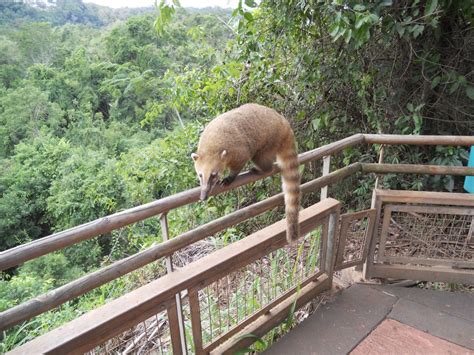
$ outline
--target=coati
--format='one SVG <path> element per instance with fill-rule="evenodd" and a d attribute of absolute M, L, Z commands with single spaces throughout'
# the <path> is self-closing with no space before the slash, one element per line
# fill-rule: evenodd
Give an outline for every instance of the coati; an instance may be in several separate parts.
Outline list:
<path fill-rule="evenodd" d="M 273 109 L 257 104 L 246 104 L 237 108 L 222 114 L 211 121 L 205 128 L 200 138 L 197 151 L 191 155 L 200 181 L 201 190 L 200 199 L 205 200 L 218 182 L 224 171 L 229 170 L 228 176 L 222 179 L 221 184 L 228 185 L 233 181 L 250 159 L 256 167 L 251 170 L 261 173 L 271 172 L 275 158 L 282 172 L 282 184 L 285 201 L 285 209 L 287 224 L 287 242 L 292 243 L 299 238 L 299 226 L 298 221 L 300 198 L 300 178 L 294 134 L 287 120 Z"/>

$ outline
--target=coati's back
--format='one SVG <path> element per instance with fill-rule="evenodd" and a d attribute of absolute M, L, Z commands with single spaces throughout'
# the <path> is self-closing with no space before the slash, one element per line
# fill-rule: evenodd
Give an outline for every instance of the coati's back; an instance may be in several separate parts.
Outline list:
<path fill-rule="evenodd" d="M 266 146 L 272 147 L 277 146 L 279 141 L 283 140 L 291 129 L 288 121 L 274 110 L 264 106 L 256 104 L 246 104 L 240 107 L 224 113 L 218 116 L 207 125 L 201 136 L 198 148 L 198 154 L 204 150 L 209 151 L 219 150 L 226 145 L 233 148 L 228 150 L 230 154 L 234 150 L 241 150 L 242 153 L 247 153 L 251 155 Z"/>
<path fill-rule="evenodd" d="M 287 238 L 289 242 L 295 241 L 299 235 L 298 217 L 300 198 L 300 180 L 294 134 L 287 120 L 271 108 L 255 104 L 247 104 L 220 115 L 210 122 L 202 134 L 199 142 L 197 154 L 195 154 L 195 166 L 201 181 L 201 187 L 205 182 L 209 192 L 213 187 L 208 183 L 207 176 L 222 174 L 225 169 L 230 169 L 230 182 L 243 168 L 248 161 L 252 160 L 258 170 L 262 172 L 271 171 L 275 157 L 281 169 L 282 175 L 282 183 L 285 200 L 287 227 Z"/>

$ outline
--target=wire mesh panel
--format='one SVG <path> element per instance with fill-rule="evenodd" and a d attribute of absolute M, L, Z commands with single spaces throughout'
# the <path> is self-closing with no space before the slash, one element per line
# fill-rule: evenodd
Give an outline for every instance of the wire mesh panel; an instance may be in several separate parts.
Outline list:
<path fill-rule="evenodd" d="M 341 216 L 340 227 L 340 234 L 335 267 L 336 271 L 342 269 L 359 264 L 362 264 L 365 260 L 367 253 L 367 249 L 369 240 L 372 236 L 375 222 L 375 209 L 371 209 L 352 213 L 345 214 Z"/>
<path fill-rule="evenodd" d="M 167 311 L 163 311 L 158 313 L 154 316 L 138 324 L 132 328 L 126 331 L 121 334 L 110 339 L 106 342 L 87 353 L 91 355 L 98 354 L 147 354 L 151 353 L 158 354 L 173 354 L 170 330 Z"/>
<path fill-rule="evenodd" d="M 280 301 L 293 293 L 307 281 L 314 279 L 320 272 L 320 258 L 322 225 L 293 246 L 287 246 L 276 250 L 258 259 L 253 262 L 222 277 L 197 291 L 197 297 L 199 304 L 202 342 L 204 351 L 210 350 L 227 339 L 244 326 L 272 307 L 275 300 Z"/>
<path fill-rule="evenodd" d="M 424 206 L 386 205 L 381 234 L 380 248 L 377 261 L 408 262 L 432 265 L 442 264 L 459 265 L 474 264 L 474 241 L 473 237 L 474 227 L 474 208 L 463 207 Z"/>

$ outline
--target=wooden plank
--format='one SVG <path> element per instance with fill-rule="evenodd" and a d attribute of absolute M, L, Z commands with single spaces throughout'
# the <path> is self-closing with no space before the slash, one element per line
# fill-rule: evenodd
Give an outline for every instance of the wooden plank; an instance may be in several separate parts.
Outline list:
<path fill-rule="evenodd" d="M 470 207 L 456 207 L 434 206 L 427 206 L 415 205 L 417 206 L 409 205 L 392 205 L 392 211 L 403 212 L 426 213 L 436 214 L 440 214 L 461 215 L 474 216 L 474 208 Z M 421 215 L 420 218 L 424 218 Z"/>
<path fill-rule="evenodd" d="M 191 315 L 192 331 L 195 350 L 195 354 L 204 354 L 202 338 L 201 315 L 199 296 L 198 292 L 199 290 L 198 288 L 194 288 L 189 290 L 188 294 L 189 296 L 189 300 Z"/>
<path fill-rule="evenodd" d="M 457 269 L 453 269 L 449 267 L 437 266 L 426 267 L 410 265 L 396 265 L 374 264 L 370 276 L 378 278 L 387 278 L 411 280 L 447 282 L 470 284 L 474 284 L 474 270 Z"/>
<path fill-rule="evenodd" d="M 30 352 L 56 351 L 66 353 L 77 349 L 84 352 L 140 322 L 157 313 L 158 307 L 167 302 L 174 302 L 175 295 L 180 291 L 202 285 L 222 270 L 228 269 L 244 263 L 249 263 L 256 259 L 276 245 L 284 245 L 286 238 L 286 221 L 282 220 L 255 233 L 239 241 L 225 247 L 190 264 L 158 279 L 70 322 L 16 349 L 17 353 Z M 302 235 L 309 232 L 317 226 L 330 214 L 340 210 L 339 201 L 329 198 L 300 212 L 300 223 Z M 12 321 L 2 313 L 1 324 Z"/>
<path fill-rule="evenodd" d="M 299 155 L 299 160 L 300 164 L 304 164 L 308 162 L 321 159 L 325 156 L 332 155 L 345 149 L 351 147 L 364 143 L 364 134 L 354 134 L 354 135 L 326 145 L 317 148 Z"/>
<path fill-rule="evenodd" d="M 474 199 L 472 195 L 467 193 L 434 192 L 422 191 L 394 190 L 376 190 L 375 193 L 381 202 L 415 203 L 423 204 L 446 205 L 453 205 L 474 207 Z"/>
<path fill-rule="evenodd" d="M 367 173 L 385 174 L 394 173 L 417 174 L 440 175 L 449 175 L 470 176 L 474 176 L 474 168 L 468 167 L 449 166 L 429 165 L 400 164 L 382 164 L 366 163 L 362 163 L 362 172 Z"/>
<path fill-rule="evenodd" d="M 173 353 L 179 355 L 183 354 L 183 351 L 181 339 L 179 324 L 178 314 L 176 302 L 171 302 L 167 309 L 167 313 L 170 330 L 170 334 L 171 338 Z"/>
<path fill-rule="evenodd" d="M 180 348 L 182 353 L 183 350 L 187 350 L 185 330 L 184 319 L 182 309 L 181 294 L 178 292 L 175 296 L 176 318 L 177 334 L 175 328 L 172 329 L 171 336 L 174 342 L 176 338 L 180 340 Z M 163 213 L 160 218 L 160 222 L 163 241 L 169 240 L 169 230 L 168 226 L 167 213 Z M 173 270 L 173 254 L 169 254 L 171 255 L 166 256 L 166 263 L 167 273 L 171 273 Z M 170 329 L 172 324 L 170 319 Z M 173 350 L 175 347 L 173 345 Z"/>
<path fill-rule="evenodd" d="M 369 249 L 370 241 L 374 238 L 375 234 L 376 220 L 376 210 L 374 209 L 369 209 L 371 210 L 366 210 L 368 211 L 369 223 L 367 230 L 367 232 L 365 238 L 364 250 L 363 251 L 362 259 L 364 263 L 367 258 Z"/>
<path fill-rule="evenodd" d="M 379 249 L 378 247 L 377 261 L 381 261 L 383 258 L 385 254 L 386 242 L 388 235 L 391 219 L 393 205 L 388 204 L 383 206 L 384 211 L 383 214 L 383 221 L 381 230 L 380 234 Z"/>
<path fill-rule="evenodd" d="M 420 265 L 437 266 L 441 266 L 454 267 L 460 269 L 474 269 L 474 260 L 470 261 L 457 259 L 444 259 L 426 258 L 418 257 L 396 256 L 383 256 L 378 261 L 382 262 L 386 262 L 392 264 L 403 264 Z"/>
<path fill-rule="evenodd" d="M 329 215 L 328 230 L 328 240 L 327 247 L 328 249 L 326 255 L 327 258 L 326 263 L 326 267 L 327 273 L 331 283 L 332 284 L 333 275 L 334 271 L 334 267 L 336 254 L 336 240 L 338 235 L 339 229 L 339 222 L 340 212 L 339 210 Z"/>
<path fill-rule="evenodd" d="M 323 164 L 322 175 L 325 176 L 329 174 L 330 170 L 330 165 L 331 157 L 330 155 L 328 156 L 323 157 Z M 322 200 L 328 197 L 328 186 L 321 187 L 320 200 Z"/>
<path fill-rule="evenodd" d="M 302 288 L 299 294 L 296 294 L 282 302 L 274 308 L 238 333 L 238 334 L 217 348 L 210 352 L 210 354 L 233 354 L 240 349 L 249 346 L 256 341 L 256 338 L 248 337 L 243 337 L 246 335 L 251 334 L 262 337 L 270 330 L 279 324 L 287 318 L 290 310 L 296 298 L 296 309 L 297 309 L 305 304 L 322 292 L 331 288 L 331 281 L 327 274 L 323 274 L 318 280 L 311 283 Z"/>
<path fill-rule="evenodd" d="M 284 203 L 284 198 L 282 193 L 224 216 L 174 238 L 135 254 L 82 277 L 47 293 L 0 313 L 0 330 L 8 328 L 49 310 L 104 284 L 183 248 L 218 232 Z M 356 163 L 336 171 L 324 177 L 319 178 L 302 185 L 300 190 L 303 194 L 319 190 L 321 186 L 341 180 L 360 170 L 360 164 Z"/>
<path fill-rule="evenodd" d="M 378 227 L 380 224 L 381 215 L 382 211 L 382 201 L 380 195 L 377 194 L 377 191 L 385 191 L 383 190 L 374 190 L 373 194 L 375 195 L 374 204 L 374 208 L 376 213 L 373 232 L 371 237 L 368 241 L 369 243 L 368 248 L 368 252 L 366 260 L 364 266 L 364 279 L 370 279 L 372 270 L 374 264 L 375 252 L 376 248 L 379 238 L 379 232 Z"/>
<path fill-rule="evenodd" d="M 372 144 L 404 145 L 440 145 L 463 146 L 469 146 L 474 145 L 474 136 L 447 136 L 425 135 L 400 135 L 378 134 L 364 134 L 364 139 L 365 143 Z"/>

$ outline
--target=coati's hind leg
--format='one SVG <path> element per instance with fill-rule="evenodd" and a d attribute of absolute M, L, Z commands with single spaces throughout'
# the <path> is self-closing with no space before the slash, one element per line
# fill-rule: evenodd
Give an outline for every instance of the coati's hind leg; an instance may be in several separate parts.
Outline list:
<path fill-rule="evenodd" d="M 270 155 L 267 151 L 266 153 L 257 153 L 252 159 L 252 161 L 255 165 L 255 167 L 251 169 L 251 171 L 257 173 L 261 174 L 270 172 L 273 170 L 274 156 Z"/>

